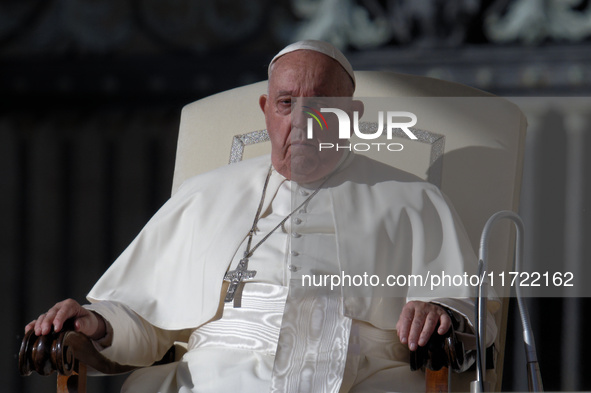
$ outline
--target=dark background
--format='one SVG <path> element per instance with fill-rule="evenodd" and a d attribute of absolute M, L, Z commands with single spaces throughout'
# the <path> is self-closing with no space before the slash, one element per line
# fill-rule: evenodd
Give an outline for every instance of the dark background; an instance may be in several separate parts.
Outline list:
<path fill-rule="evenodd" d="M 0 390 L 10 392 L 52 392 L 55 377 L 19 377 L 16 357 L 24 324 L 66 296 L 82 301 L 88 290 L 170 194 L 180 112 L 184 104 L 220 91 L 265 79 L 268 60 L 286 44 L 300 38 L 326 39 L 342 47 L 357 70 L 394 70 L 461 82 L 503 96 L 556 97 L 589 97 L 591 90 L 591 6 L 588 1 L 482 0 L 366 0 L 322 1 L 158 0 L 103 2 L 88 0 L 16 0 L 0 2 L 0 182 L 0 264 L 1 308 L 6 316 L 0 326 L 4 339 L 0 343 Z M 573 113 L 558 110 L 540 114 L 529 123 L 521 212 L 528 228 L 527 266 L 562 264 L 589 278 L 591 215 L 584 202 L 591 199 L 590 158 L 583 154 L 591 148 L 590 115 L 579 114 L 585 125 L 572 132 L 565 127 Z M 591 384 L 583 373 L 591 364 L 585 355 L 590 343 L 584 334 L 591 303 L 586 299 L 533 299 L 530 308 L 546 390 L 591 390 Z M 526 390 L 523 358 L 515 311 L 508 330 L 504 390 Z M 117 391 L 122 377 L 90 379 L 89 392 Z"/>

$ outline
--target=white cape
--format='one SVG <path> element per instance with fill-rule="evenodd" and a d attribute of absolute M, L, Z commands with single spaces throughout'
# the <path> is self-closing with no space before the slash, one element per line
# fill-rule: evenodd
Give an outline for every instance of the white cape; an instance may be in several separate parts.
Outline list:
<path fill-rule="evenodd" d="M 136 238 L 95 285 L 87 297 L 92 302 L 107 300 L 122 302 L 152 324 L 163 329 L 173 330 L 198 327 L 215 317 L 220 303 L 223 277 L 234 255 L 250 229 L 259 201 L 270 162 L 269 155 L 223 167 L 195 177 L 185 182 L 174 196 L 158 211 Z M 349 275 L 378 274 L 385 280 L 386 275 L 417 274 L 424 278 L 429 274 L 463 275 L 476 272 L 476 258 L 458 218 L 438 188 L 411 175 L 362 156 L 354 156 L 352 163 L 332 178 L 327 186 L 330 190 L 336 231 L 338 262 L 342 271 Z M 343 287 L 345 315 L 384 329 L 394 329 L 404 302 L 391 287 L 365 288 Z M 416 286 L 404 292 L 404 297 L 435 301 L 442 298 L 473 296 L 472 288 L 457 288 L 453 293 L 441 287 Z M 467 302 L 450 299 L 441 302 L 465 315 L 472 315 L 471 306 Z"/>

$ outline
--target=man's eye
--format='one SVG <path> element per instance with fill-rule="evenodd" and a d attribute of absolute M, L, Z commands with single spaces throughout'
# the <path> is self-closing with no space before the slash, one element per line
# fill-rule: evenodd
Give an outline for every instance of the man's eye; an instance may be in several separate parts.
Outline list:
<path fill-rule="evenodd" d="M 277 101 L 276 106 L 277 109 L 280 113 L 287 114 L 291 111 L 292 103 L 291 99 L 281 99 Z"/>

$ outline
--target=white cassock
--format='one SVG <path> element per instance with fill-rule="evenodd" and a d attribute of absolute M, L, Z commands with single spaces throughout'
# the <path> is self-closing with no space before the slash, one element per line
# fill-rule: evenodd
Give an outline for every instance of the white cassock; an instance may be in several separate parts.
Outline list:
<path fill-rule="evenodd" d="M 385 285 L 387 277 L 416 275 L 425 279 L 432 274 L 464 275 L 476 272 L 476 259 L 457 217 L 437 188 L 413 176 L 364 157 L 349 154 L 322 189 L 254 252 L 247 269 L 257 271 L 255 278 L 244 284 L 240 309 L 223 302 L 222 279 L 227 269 L 235 269 L 246 248 L 246 238 L 254 218 L 269 167 L 269 156 L 234 164 L 188 180 L 154 217 L 94 287 L 88 296 L 93 308 L 113 325 L 112 345 L 102 354 L 122 364 L 148 365 L 159 359 L 175 340 L 188 342 L 188 352 L 176 363 L 136 371 L 127 381 L 123 391 L 144 393 L 153 392 L 375 392 L 424 390 L 424 374 L 410 371 L 408 349 L 398 341 L 395 326 L 404 303 L 412 299 L 437 302 L 471 319 L 473 304 L 466 299 L 473 294 L 469 287 L 430 287 L 428 282 L 406 288 Z M 265 194 L 262 212 L 252 244 L 256 244 L 309 195 L 318 184 L 299 186 L 273 171 Z M 346 275 L 354 280 L 331 291 L 331 282 Z M 493 321 L 487 328 L 488 342 L 492 342 L 497 331 Z M 379 276 L 368 285 L 367 276 Z"/>

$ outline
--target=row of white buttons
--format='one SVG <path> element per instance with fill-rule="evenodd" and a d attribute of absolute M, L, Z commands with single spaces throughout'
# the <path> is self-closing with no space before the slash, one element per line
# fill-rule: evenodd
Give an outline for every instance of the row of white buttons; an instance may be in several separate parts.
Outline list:
<path fill-rule="evenodd" d="M 311 193 L 310 192 L 302 188 L 299 189 L 299 194 L 303 196 L 307 196 Z M 301 268 L 300 267 L 293 265 L 289 265 L 288 268 L 291 272 L 295 272 L 299 270 Z M 301 224 L 304 221 L 300 218 L 296 217 L 294 218 L 293 219 L 293 223 L 297 225 Z M 292 232 L 292 237 L 294 238 L 298 238 L 302 236 L 300 233 L 296 232 Z M 294 250 L 293 249 L 290 253 L 290 255 L 295 257 L 300 256 L 298 252 Z M 305 209 L 301 209 L 299 212 L 300 214 L 305 213 L 306 213 Z"/>
<path fill-rule="evenodd" d="M 303 220 L 297 217 L 293 219 L 293 223 L 297 225 L 300 225 L 303 221 Z M 300 233 L 296 232 L 292 232 L 292 237 L 297 238 L 301 237 L 302 235 Z"/>

